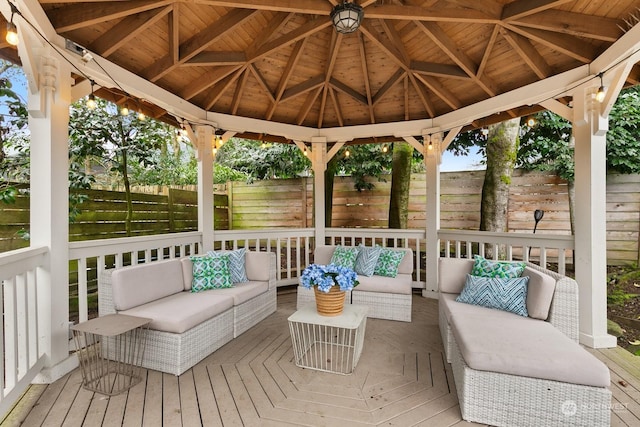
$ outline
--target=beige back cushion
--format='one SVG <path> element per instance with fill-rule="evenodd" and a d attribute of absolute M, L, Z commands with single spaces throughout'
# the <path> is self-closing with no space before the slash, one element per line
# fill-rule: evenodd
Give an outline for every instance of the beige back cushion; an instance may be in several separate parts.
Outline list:
<path fill-rule="evenodd" d="M 261 252 L 247 251 L 245 257 L 245 266 L 247 277 L 250 281 L 263 281 L 268 282 L 270 278 L 270 265 L 271 261 L 275 256 L 275 254 L 268 252 Z"/>
<path fill-rule="evenodd" d="M 314 254 L 314 264 L 325 265 L 329 264 L 334 251 L 336 246 L 316 246 Z"/>
<path fill-rule="evenodd" d="M 112 287 L 114 305 L 117 311 L 126 310 L 183 291 L 184 287 L 181 263 L 179 259 L 153 262 L 116 269 L 112 274 Z"/>
<path fill-rule="evenodd" d="M 548 316 L 555 289 L 556 280 L 552 277 L 540 271 L 527 267 L 521 276 L 528 276 L 529 278 L 527 293 L 527 309 L 529 317 L 542 320 L 546 320 Z M 439 288 L 441 292 L 459 294 L 462 290 L 466 281 L 466 275 L 471 273 L 474 261 L 469 259 L 441 258 L 439 261 Z"/>
<path fill-rule="evenodd" d="M 467 274 L 470 274 L 475 260 L 470 259 L 448 258 L 440 258 L 438 263 L 439 283 L 439 292 L 459 294 L 464 287 Z"/>
<path fill-rule="evenodd" d="M 556 280 L 552 277 L 540 271 L 527 267 L 521 276 L 528 276 L 529 278 L 527 293 L 527 310 L 529 317 L 544 320 L 548 318 L 550 308 L 555 290 Z"/>

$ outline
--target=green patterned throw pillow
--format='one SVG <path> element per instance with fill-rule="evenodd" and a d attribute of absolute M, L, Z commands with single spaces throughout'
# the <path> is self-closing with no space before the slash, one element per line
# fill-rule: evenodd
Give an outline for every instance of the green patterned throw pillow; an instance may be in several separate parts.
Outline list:
<path fill-rule="evenodd" d="M 371 247 L 366 247 L 361 244 L 358 248 L 359 249 L 356 261 L 355 268 L 356 273 L 365 276 L 373 276 L 377 262 L 380 255 L 383 249 L 379 246 Z"/>
<path fill-rule="evenodd" d="M 456 299 L 456 301 L 511 312 L 526 317 L 528 316 L 526 305 L 529 276 L 505 279 L 507 278 L 487 277 L 482 277 L 467 275 L 466 283 L 461 293 Z"/>
<path fill-rule="evenodd" d="M 525 262 L 519 262 L 497 261 L 488 260 L 479 255 L 475 255 L 474 259 L 475 259 L 471 274 L 473 276 L 496 278 L 516 278 L 521 276 L 526 266 Z"/>
<path fill-rule="evenodd" d="M 199 256 L 189 257 L 193 265 L 193 278 L 191 292 L 198 292 L 211 289 L 228 288 L 233 286 L 229 268 L 229 255 L 218 255 L 216 256 Z"/>
<path fill-rule="evenodd" d="M 398 273 L 398 269 L 401 262 L 406 253 L 405 251 L 401 251 L 389 249 L 382 249 L 382 250 L 379 256 L 374 270 L 374 274 L 376 275 L 388 277 L 396 277 Z"/>
<path fill-rule="evenodd" d="M 219 254 L 228 255 L 229 259 L 229 266 L 231 277 L 231 281 L 234 283 L 244 283 L 249 281 L 246 274 L 245 261 L 246 248 L 242 248 L 235 250 L 218 252 L 210 251 L 206 255 L 212 256 L 216 256 Z"/>
<path fill-rule="evenodd" d="M 331 259 L 329 263 L 348 268 L 354 269 L 356 261 L 358 254 L 358 247 L 346 247 L 339 245 L 335 249 Z"/>

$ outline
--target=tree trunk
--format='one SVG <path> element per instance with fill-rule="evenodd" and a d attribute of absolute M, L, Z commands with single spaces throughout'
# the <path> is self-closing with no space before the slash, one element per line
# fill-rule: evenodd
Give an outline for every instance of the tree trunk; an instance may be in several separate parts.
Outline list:
<path fill-rule="evenodd" d="M 395 142 L 393 147 L 392 168 L 391 189 L 389 211 L 389 218 L 388 227 L 391 229 L 406 229 L 408 225 L 408 215 L 409 193 L 411 174 L 411 162 L 413 147 L 409 144 L 405 142 Z"/>
<path fill-rule="evenodd" d="M 335 174 L 338 168 L 338 163 L 337 158 L 335 155 L 328 163 L 324 174 L 325 186 L 325 227 L 331 227 L 332 221 L 332 201 L 334 180 Z"/>
<path fill-rule="evenodd" d="M 507 218 L 509 194 L 509 188 L 516 159 L 519 142 L 519 126 L 520 118 L 515 118 L 489 127 L 489 131 L 486 151 L 487 161 L 487 167 L 482 191 L 480 231 L 507 232 Z"/>
<path fill-rule="evenodd" d="M 130 183 L 127 170 L 127 153 L 126 149 L 122 149 L 122 169 L 123 179 L 125 190 L 125 195 L 127 208 L 127 212 L 125 220 L 125 226 L 126 236 L 129 237 L 132 235 L 132 218 L 133 214 L 132 203 L 132 198 L 131 194 Z"/>

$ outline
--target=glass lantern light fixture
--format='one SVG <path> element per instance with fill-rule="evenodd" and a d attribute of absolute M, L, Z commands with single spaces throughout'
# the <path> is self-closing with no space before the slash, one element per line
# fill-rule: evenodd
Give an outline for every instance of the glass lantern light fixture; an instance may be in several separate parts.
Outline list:
<path fill-rule="evenodd" d="M 357 30 L 361 23 L 364 15 L 363 8 L 357 4 L 345 1 L 336 5 L 333 9 L 330 15 L 333 25 L 338 33 L 347 34 L 351 33 Z"/>

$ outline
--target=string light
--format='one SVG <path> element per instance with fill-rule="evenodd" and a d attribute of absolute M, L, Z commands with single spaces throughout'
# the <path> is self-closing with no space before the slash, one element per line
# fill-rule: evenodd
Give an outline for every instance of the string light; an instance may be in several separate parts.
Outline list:
<path fill-rule="evenodd" d="M 303 151 L 303 154 L 306 158 L 308 155 L 307 149 L 305 144 L 305 147 Z"/>
<path fill-rule="evenodd" d="M 138 112 L 138 120 L 143 121 L 147 120 L 146 119 L 146 115 L 142 112 Z"/>
<path fill-rule="evenodd" d="M 6 42 L 13 46 L 17 46 L 19 42 L 19 37 L 17 32 L 17 28 L 13 21 L 15 13 L 20 13 L 13 3 L 9 2 L 11 10 L 11 17 L 9 22 L 7 22 Z"/>
<path fill-rule="evenodd" d="M 382 148 L 382 152 L 385 153 L 389 152 L 388 151 L 388 146 L 387 144 L 383 144 Z"/>
<path fill-rule="evenodd" d="M 346 149 L 345 154 L 345 158 L 347 158 L 350 156 L 350 152 L 349 149 Z"/>
<path fill-rule="evenodd" d="M 482 128 L 481 131 L 482 135 L 486 137 L 488 135 L 489 131 L 489 129 L 487 128 Z"/>
<path fill-rule="evenodd" d="M 121 107 L 120 112 L 120 114 L 123 116 L 128 116 L 129 112 L 128 104 L 126 103 Z"/>
<path fill-rule="evenodd" d="M 429 140 L 428 149 L 430 151 L 434 150 L 433 149 L 433 143 L 430 141 Z"/>
<path fill-rule="evenodd" d="M 598 75 L 600 78 L 600 82 L 601 84 L 596 93 L 595 99 L 600 103 L 604 102 L 606 91 L 605 93 L 605 88 L 603 82 L 603 72 Z"/>
<path fill-rule="evenodd" d="M 87 108 L 92 111 L 96 109 L 97 108 L 97 104 L 94 93 L 94 86 L 95 82 L 92 80 L 90 80 L 91 88 L 91 92 L 86 103 Z"/>
<path fill-rule="evenodd" d="M 537 121 L 535 117 L 533 116 L 529 116 L 526 121 L 527 126 L 531 128 L 532 127 L 534 127 L 537 123 Z"/>

